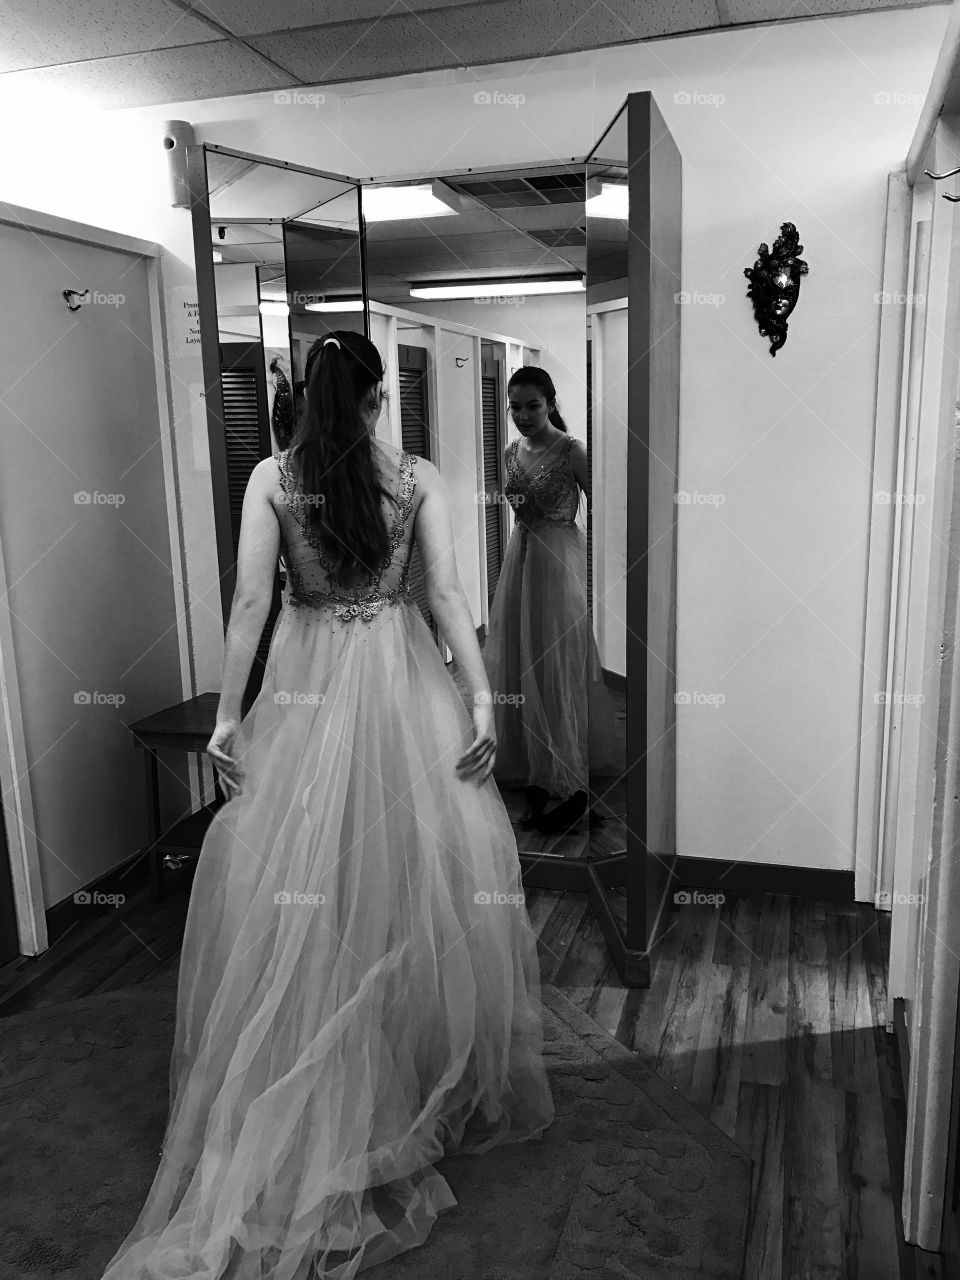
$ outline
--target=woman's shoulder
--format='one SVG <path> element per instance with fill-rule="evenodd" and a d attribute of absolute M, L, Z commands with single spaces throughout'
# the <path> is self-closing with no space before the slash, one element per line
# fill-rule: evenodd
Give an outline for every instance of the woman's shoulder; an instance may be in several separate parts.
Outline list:
<path fill-rule="evenodd" d="M 250 474 L 250 480 L 262 486 L 269 487 L 271 483 L 276 481 L 283 470 L 283 462 L 286 450 L 278 454 L 270 454 L 259 460 Z"/>
<path fill-rule="evenodd" d="M 410 467 L 416 479 L 417 486 L 421 488 L 428 487 L 439 479 L 439 473 L 433 463 L 423 456 L 413 453 L 404 452 L 403 457 Z"/>

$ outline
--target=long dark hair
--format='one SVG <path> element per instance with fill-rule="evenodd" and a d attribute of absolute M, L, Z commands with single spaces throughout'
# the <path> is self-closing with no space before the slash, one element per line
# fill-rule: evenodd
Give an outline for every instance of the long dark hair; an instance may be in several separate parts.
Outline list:
<path fill-rule="evenodd" d="M 305 504 L 308 530 L 321 539 L 337 562 L 340 575 L 375 574 L 390 549 L 387 528 L 381 507 L 381 496 L 394 497 L 377 478 L 371 435 L 361 415 L 361 405 L 385 375 L 379 350 L 362 334 L 341 329 L 313 342 L 305 362 L 306 399 L 290 449 L 290 462 L 299 492 L 311 499 Z"/>
<path fill-rule="evenodd" d="M 509 380 L 507 388 L 508 395 L 512 386 L 521 385 L 531 385 L 542 391 L 548 404 L 553 406 L 549 411 L 549 421 L 561 431 L 568 432 L 567 426 L 556 406 L 556 389 L 550 376 L 544 369 L 533 366 L 525 366 L 516 370 Z"/>
<path fill-rule="evenodd" d="M 288 448 L 295 429 L 295 418 L 293 394 L 290 383 L 278 357 L 274 356 L 270 363 L 269 369 L 275 376 L 275 394 L 271 418 L 271 423 L 278 446 L 282 450 Z"/>

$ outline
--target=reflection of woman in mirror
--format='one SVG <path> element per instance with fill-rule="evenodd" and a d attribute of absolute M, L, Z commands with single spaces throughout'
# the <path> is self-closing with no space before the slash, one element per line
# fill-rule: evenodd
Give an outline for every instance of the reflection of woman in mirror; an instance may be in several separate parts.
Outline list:
<path fill-rule="evenodd" d="M 603 677 L 588 610 L 586 536 L 577 519 L 581 493 L 589 494 L 586 447 L 571 436 L 557 408 L 554 382 L 543 369 L 527 365 L 514 372 L 507 386 L 511 412 L 521 436 L 504 450 L 505 496 L 516 517 L 492 604 L 483 655 L 494 698 L 498 747 L 495 777 L 506 784 L 525 785 L 528 809 L 521 823 L 547 832 L 566 830 L 587 808 L 590 776 L 622 772 L 623 740 Z"/>
<path fill-rule="evenodd" d="M 271 418 L 271 424 L 278 449 L 282 451 L 289 446 L 295 429 L 293 394 L 291 385 L 282 363 L 282 358 L 275 356 L 270 363 L 270 371 L 274 376 L 274 386 L 275 390 Z"/>
<path fill-rule="evenodd" d="M 334 1276 L 342 1280 L 424 1242 L 440 1212 L 458 1203 L 435 1163 L 447 1153 L 482 1153 L 496 1145 L 538 1138 L 553 1121 L 554 1107 L 545 1066 L 536 938 L 523 904 L 516 838 L 491 772 L 494 756 L 490 692 L 469 606 L 457 573 L 448 499 L 438 472 L 429 462 L 376 438 L 384 372 L 380 353 L 362 333 L 337 331 L 312 345 L 307 357 L 304 412 L 290 448 L 256 464 L 246 490 L 216 729 L 207 747 L 228 796 L 209 827 L 196 865 L 181 954 L 170 1112 L 159 1168 L 145 1208 L 103 1280 L 160 1277 Z M 428 600 L 474 698 L 472 718 L 406 583 L 414 539 L 422 555 Z M 290 566 L 290 588 L 274 628 L 260 693 L 241 719 L 242 695 L 269 610 L 280 545 Z"/>

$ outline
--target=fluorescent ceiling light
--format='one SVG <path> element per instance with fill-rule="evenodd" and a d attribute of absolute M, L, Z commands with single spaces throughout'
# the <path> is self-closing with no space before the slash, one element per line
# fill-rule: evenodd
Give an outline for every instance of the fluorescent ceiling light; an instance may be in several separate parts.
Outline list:
<path fill-rule="evenodd" d="M 447 284 L 412 286 L 409 291 L 411 298 L 452 299 L 583 292 L 585 288 L 584 279 L 578 279 L 484 281 L 473 284 L 466 282 Z"/>
<path fill-rule="evenodd" d="M 628 189 L 626 184 L 601 182 L 599 193 L 588 197 L 585 202 L 585 212 L 587 216 L 594 216 L 626 220 L 629 212 L 628 197 Z"/>
<path fill-rule="evenodd" d="M 213 263 L 221 263 L 223 259 L 222 254 L 219 250 L 214 249 L 212 252 Z"/>
<path fill-rule="evenodd" d="M 438 180 L 426 184 L 395 186 L 363 186 L 361 201 L 363 216 L 366 222 L 397 220 L 413 218 L 420 219 L 457 214 L 458 210 L 446 202 L 448 190 Z"/>
<path fill-rule="evenodd" d="M 341 300 L 329 300 L 321 302 L 305 303 L 305 310 L 312 312 L 363 312 L 363 299 L 343 299 Z"/>
<path fill-rule="evenodd" d="M 288 316 L 289 312 L 289 307 L 287 302 L 275 301 L 261 301 L 259 305 L 259 310 L 262 315 Z"/>

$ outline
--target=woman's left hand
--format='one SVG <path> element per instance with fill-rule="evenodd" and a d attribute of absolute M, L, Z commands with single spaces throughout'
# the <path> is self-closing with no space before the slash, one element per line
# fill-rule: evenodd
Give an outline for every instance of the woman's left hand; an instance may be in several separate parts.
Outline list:
<path fill-rule="evenodd" d="M 236 759 L 231 753 L 236 732 L 239 726 L 239 720 L 227 719 L 218 722 L 205 750 L 213 761 L 221 787 L 227 800 L 241 793 L 239 768 Z"/>

